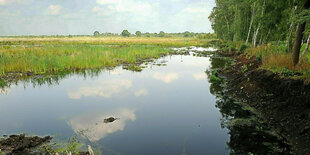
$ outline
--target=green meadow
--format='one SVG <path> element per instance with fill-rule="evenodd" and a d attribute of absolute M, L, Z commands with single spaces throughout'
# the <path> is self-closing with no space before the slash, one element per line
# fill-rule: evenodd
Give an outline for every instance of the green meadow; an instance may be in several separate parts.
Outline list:
<path fill-rule="evenodd" d="M 171 52 L 171 47 L 201 46 L 207 44 L 209 40 L 202 40 L 194 38 L 185 38 L 181 37 L 177 38 L 157 38 L 133 37 L 129 38 L 123 37 L 85 37 L 63 38 L 56 38 L 52 37 L 46 38 L 20 38 L 15 37 L 11 38 L 0 38 L 0 74 L 5 75 L 9 73 L 26 73 L 30 72 L 36 74 L 53 73 L 64 71 L 68 71 L 86 69 L 96 69 L 106 67 L 112 67 L 123 64 L 138 64 L 142 62 L 146 59 L 158 58 Z"/>

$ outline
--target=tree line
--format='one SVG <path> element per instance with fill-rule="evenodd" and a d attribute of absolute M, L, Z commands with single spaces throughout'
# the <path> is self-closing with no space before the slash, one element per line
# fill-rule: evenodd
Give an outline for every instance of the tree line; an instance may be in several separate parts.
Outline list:
<path fill-rule="evenodd" d="M 151 33 L 147 32 L 143 33 L 141 31 L 137 31 L 133 34 L 131 33 L 127 30 L 123 30 L 120 34 L 114 33 L 101 33 L 98 31 L 96 31 L 92 34 L 96 37 L 105 36 L 119 36 L 128 37 L 132 36 L 139 37 L 197 37 L 200 39 L 213 39 L 217 36 L 213 33 L 196 33 L 187 31 L 182 33 L 167 33 L 163 31 L 161 31 L 158 33 Z"/>
<path fill-rule="evenodd" d="M 255 47 L 258 44 L 265 44 L 271 42 L 283 43 L 287 48 L 287 52 L 292 52 L 294 65 L 298 63 L 299 56 L 301 45 L 306 42 L 309 48 L 310 32 L 310 0 L 215 0 L 216 4 L 211 13 L 208 19 L 212 22 L 212 27 L 217 35 L 218 38 L 228 41 L 241 41 L 246 44 L 250 44 Z"/>

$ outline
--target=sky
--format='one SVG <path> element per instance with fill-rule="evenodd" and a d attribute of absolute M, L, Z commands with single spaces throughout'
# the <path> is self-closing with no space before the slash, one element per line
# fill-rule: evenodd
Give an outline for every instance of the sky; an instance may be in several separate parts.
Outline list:
<path fill-rule="evenodd" d="M 152 33 L 162 31 L 171 33 L 176 32 L 183 32 L 187 31 L 194 32 L 213 32 L 208 18 L 215 4 L 214 0 L 0 0 L 0 36 L 17 35 L 90 35 L 95 31 L 102 33 L 106 32 L 119 33 L 126 28 L 129 32 L 134 33 L 138 30 L 142 32 L 150 32 Z"/>

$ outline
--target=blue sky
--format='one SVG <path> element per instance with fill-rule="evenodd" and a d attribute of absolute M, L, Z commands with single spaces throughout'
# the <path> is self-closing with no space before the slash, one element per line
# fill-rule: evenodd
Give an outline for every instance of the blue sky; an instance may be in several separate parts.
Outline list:
<path fill-rule="evenodd" d="M 215 4 L 214 0 L 0 0 L 0 36 L 9 35 L 52 35 L 57 34 L 61 35 L 76 34 L 92 34 L 94 31 L 120 33 L 123 29 L 127 29 L 133 33 L 138 30 L 145 32 L 157 32 L 161 31 L 170 32 L 182 32 L 186 31 L 199 32 L 212 32 L 211 25 L 207 18 Z"/>

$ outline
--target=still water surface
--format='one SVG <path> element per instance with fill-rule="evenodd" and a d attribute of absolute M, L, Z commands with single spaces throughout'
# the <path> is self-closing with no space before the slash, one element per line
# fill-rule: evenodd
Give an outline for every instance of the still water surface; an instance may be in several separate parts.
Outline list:
<path fill-rule="evenodd" d="M 57 139 L 65 139 L 77 135 L 85 137 L 89 143 L 100 145 L 103 154 L 184 154 L 228 154 L 226 142 L 230 139 L 226 129 L 221 128 L 221 114 L 215 106 L 216 97 L 210 93 L 208 78 L 205 72 L 210 66 L 210 58 L 202 57 L 174 55 L 161 58 L 150 64 L 141 72 L 135 72 L 124 70 L 120 67 L 110 71 L 103 71 L 97 76 L 70 75 L 52 85 L 44 84 L 40 86 L 34 86 L 30 83 L 19 83 L 3 90 L 0 96 L 0 134 L 13 134 L 25 132 L 32 135 L 55 135 Z M 111 123 L 104 123 L 104 119 L 111 116 L 119 119 Z M 163 63 L 167 66 L 157 66 L 158 63 Z"/>

